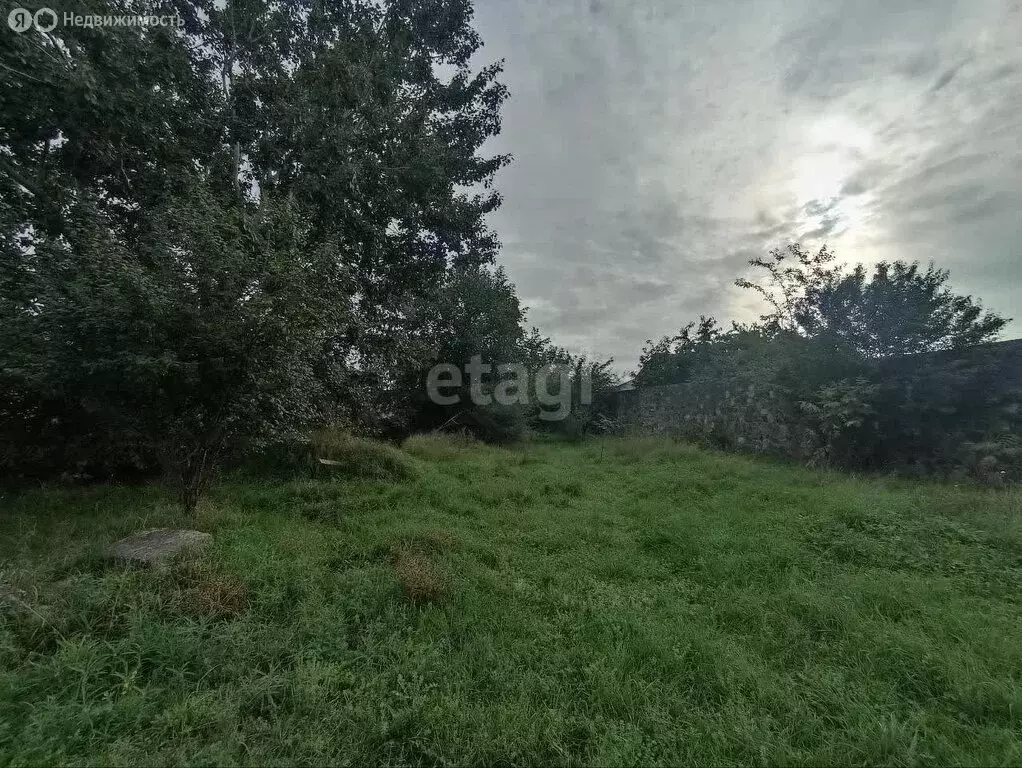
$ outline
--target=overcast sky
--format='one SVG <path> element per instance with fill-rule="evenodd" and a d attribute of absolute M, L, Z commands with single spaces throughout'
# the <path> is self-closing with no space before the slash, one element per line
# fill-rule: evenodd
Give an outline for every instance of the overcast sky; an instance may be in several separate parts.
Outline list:
<path fill-rule="evenodd" d="M 513 153 L 516 161 L 497 178 L 506 203 L 490 220 L 504 242 L 503 261 L 535 323 L 563 346 L 615 358 L 621 370 L 632 368 L 645 339 L 676 331 L 685 321 L 710 313 L 722 320 L 753 319 L 760 308 L 753 296 L 731 286 L 750 258 L 794 238 L 808 245 L 829 244 L 844 261 L 872 263 L 884 259 L 931 260 L 951 270 L 954 287 L 980 297 L 987 307 L 1022 321 L 1022 0 L 761 0 L 476 0 L 486 59 L 506 59 L 505 81 L 513 93 L 504 111 L 504 132 L 493 148 Z M 1014 322 L 1005 336 L 1022 336 L 1022 322 Z"/>

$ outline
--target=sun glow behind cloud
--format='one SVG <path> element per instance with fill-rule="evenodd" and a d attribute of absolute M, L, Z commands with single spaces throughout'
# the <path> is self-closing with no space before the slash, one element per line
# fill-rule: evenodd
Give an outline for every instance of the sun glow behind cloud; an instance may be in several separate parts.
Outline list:
<path fill-rule="evenodd" d="M 732 285 L 736 275 L 749 275 L 748 260 L 797 239 L 811 249 L 827 243 L 843 262 L 869 264 L 894 259 L 930 261 L 951 269 L 955 287 L 1008 316 L 1022 317 L 1018 280 L 1022 269 L 1022 155 L 1018 147 L 1018 98 L 1022 82 L 1022 7 L 1017 0 L 929 3 L 918 0 L 854 0 L 681 3 L 672 0 L 476 0 L 486 62 L 506 58 L 505 78 L 513 94 L 505 109 L 504 130 L 492 150 L 511 152 L 516 161 L 497 178 L 506 203 L 491 219 L 504 244 L 501 258 L 533 313 L 529 318 L 564 343 L 614 356 L 623 369 L 633 364 L 645 339 L 658 337 L 705 313 L 724 319 L 753 319 L 763 310 L 755 296 Z"/>
<path fill-rule="evenodd" d="M 790 189 L 799 213 L 798 232 L 799 237 L 811 237 L 815 234 L 838 236 L 847 234 L 861 236 L 869 235 L 871 198 L 869 194 L 849 192 L 848 185 L 868 160 L 875 145 L 874 137 L 868 130 L 844 117 L 832 116 L 815 121 L 806 132 L 805 149 L 794 163 Z"/>

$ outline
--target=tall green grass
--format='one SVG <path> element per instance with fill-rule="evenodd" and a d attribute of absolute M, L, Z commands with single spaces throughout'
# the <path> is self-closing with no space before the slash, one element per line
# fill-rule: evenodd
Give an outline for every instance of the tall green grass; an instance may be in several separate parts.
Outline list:
<path fill-rule="evenodd" d="M 705 452 L 659 440 L 609 440 L 578 445 L 534 444 L 508 450 L 423 436 L 384 452 L 408 472 L 361 472 L 279 483 L 232 483 L 217 488 L 194 520 L 184 519 L 160 488 L 40 491 L 0 500 L 0 763 L 181 763 L 665 765 L 741 763 L 876 764 L 1010 764 L 1022 761 L 1022 609 L 1022 500 L 1020 493 L 847 477 Z M 168 572 L 123 571 L 102 559 L 104 545 L 133 530 L 174 524 L 212 532 L 216 544 L 199 562 L 181 563 Z"/>

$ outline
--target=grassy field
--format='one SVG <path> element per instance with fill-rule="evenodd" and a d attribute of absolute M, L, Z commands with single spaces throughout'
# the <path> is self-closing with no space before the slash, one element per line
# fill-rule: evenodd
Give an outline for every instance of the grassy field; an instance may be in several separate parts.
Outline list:
<path fill-rule="evenodd" d="M 0 499 L 0 763 L 183 764 L 563 764 L 1022 764 L 1022 494 L 992 491 L 838 476 L 710 453 L 667 442 L 622 440 L 498 449 L 416 437 L 378 466 L 387 477 L 221 485 L 193 520 L 184 520 L 160 488 L 99 488 L 82 491 L 38 491 Z M 126 571 L 108 565 L 100 555 L 108 542 L 141 528 L 182 525 L 212 532 L 216 544 L 201 560 L 162 572 Z"/>

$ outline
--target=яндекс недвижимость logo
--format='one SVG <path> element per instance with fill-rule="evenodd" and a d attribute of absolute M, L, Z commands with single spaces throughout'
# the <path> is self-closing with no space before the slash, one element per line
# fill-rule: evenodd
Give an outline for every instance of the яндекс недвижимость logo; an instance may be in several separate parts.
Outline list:
<path fill-rule="evenodd" d="M 24 8 L 16 7 L 8 13 L 8 26 L 16 33 L 23 33 L 34 27 L 40 32 L 47 33 L 53 30 L 59 23 L 66 27 L 125 27 L 184 26 L 184 18 L 177 14 L 163 15 L 112 15 L 84 14 L 65 12 L 60 17 L 55 10 L 44 7 L 32 12 Z"/>

